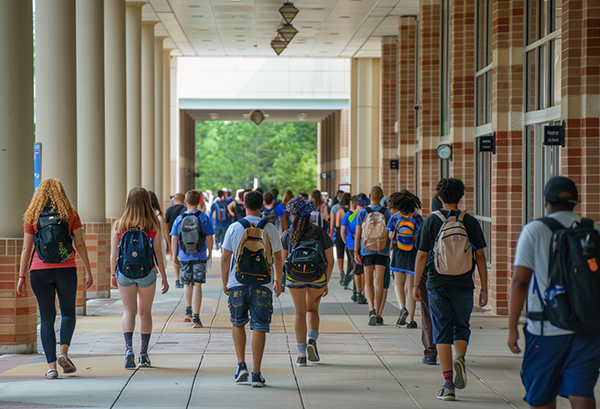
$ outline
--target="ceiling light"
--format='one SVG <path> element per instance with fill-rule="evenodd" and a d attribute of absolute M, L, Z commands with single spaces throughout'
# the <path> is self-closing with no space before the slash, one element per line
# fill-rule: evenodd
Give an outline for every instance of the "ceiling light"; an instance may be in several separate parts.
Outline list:
<path fill-rule="evenodd" d="M 285 24 L 278 28 L 278 33 L 283 37 L 285 41 L 289 43 L 294 37 L 298 32 L 299 31 L 290 24 Z"/>
<path fill-rule="evenodd" d="M 282 38 L 278 36 L 276 38 L 271 41 L 271 46 L 278 56 L 280 55 L 287 46 L 287 42 Z"/>
<path fill-rule="evenodd" d="M 265 118 L 265 114 L 260 110 L 254 110 L 250 112 L 249 116 L 251 121 L 255 123 L 257 126 L 261 124 L 264 120 Z"/>
<path fill-rule="evenodd" d="M 292 22 L 292 21 L 299 12 L 299 10 L 294 6 L 292 2 L 286 1 L 283 6 L 279 9 L 279 11 L 283 18 L 288 24 Z"/>

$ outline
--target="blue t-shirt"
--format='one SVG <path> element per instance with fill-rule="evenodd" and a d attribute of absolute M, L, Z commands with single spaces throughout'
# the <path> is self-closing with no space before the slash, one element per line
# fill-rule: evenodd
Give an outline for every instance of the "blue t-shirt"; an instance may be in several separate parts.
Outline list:
<path fill-rule="evenodd" d="M 401 220 L 402 216 L 400 212 L 393 214 L 387 225 L 387 231 L 394 232 L 397 224 Z M 418 237 L 421 225 L 423 224 L 423 219 L 420 214 L 415 212 L 413 215 L 413 221 L 415 224 L 415 234 L 416 238 L 415 243 L 415 248 L 418 241 Z M 392 240 L 392 244 L 395 245 L 397 244 L 397 238 L 395 233 Z"/>
<path fill-rule="evenodd" d="M 389 242 L 382 250 L 378 252 L 372 251 L 365 249 L 362 245 L 362 236 L 361 238 L 360 252 L 361 256 L 374 255 L 381 255 L 388 256 L 390 251 Z M 357 226 L 362 224 L 368 214 L 367 209 L 361 209 L 355 218 L 356 224 Z M 387 210 L 385 210 L 386 227 L 391 217 L 391 213 Z M 374 212 L 379 210 L 383 208 L 382 206 L 371 205 L 370 207 Z"/>
<path fill-rule="evenodd" d="M 216 201 L 212 204 L 211 209 L 211 218 L 215 229 L 226 229 L 229 227 L 230 223 L 230 219 L 229 214 L 225 208 L 225 210 L 226 216 L 224 220 L 219 221 L 218 218 L 218 213 L 220 210 L 218 205 L 219 201 Z M 226 207 L 227 206 L 226 199 L 224 202 Z"/>
<path fill-rule="evenodd" d="M 194 253 L 184 253 L 182 249 L 178 247 L 178 258 L 180 261 L 203 260 L 207 260 L 207 246 L 205 242 L 200 252 Z M 214 235 L 213 227 L 208 216 L 203 213 L 198 211 L 201 224 L 203 230 L 207 237 Z M 178 236 L 180 231 L 182 222 L 184 215 L 190 214 L 196 211 L 185 211 L 183 214 L 178 216 L 173 223 L 173 227 L 170 233 L 171 236 Z"/>
<path fill-rule="evenodd" d="M 344 216 L 341 222 L 341 226 L 346 226 L 346 238 L 345 236 L 346 243 L 346 247 L 351 250 L 355 249 L 354 248 L 354 238 L 356 231 L 356 215 L 350 222 L 350 217 L 355 213 L 351 211 L 347 211 Z"/>
<path fill-rule="evenodd" d="M 280 202 L 275 208 L 274 210 L 275 212 L 278 217 L 282 217 L 285 214 L 286 210 L 284 205 Z"/>

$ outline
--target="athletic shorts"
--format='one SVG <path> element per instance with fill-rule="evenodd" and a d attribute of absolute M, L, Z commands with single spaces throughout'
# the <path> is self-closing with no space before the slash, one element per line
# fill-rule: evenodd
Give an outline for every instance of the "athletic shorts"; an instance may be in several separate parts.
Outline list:
<path fill-rule="evenodd" d="M 180 281 L 182 284 L 192 286 L 196 283 L 200 284 L 205 283 L 206 279 L 206 268 L 207 260 L 199 260 L 181 261 L 180 259 Z"/>
<path fill-rule="evenodd" d="M 525 340 L 525 349 L 521 372 L 521 376 L 526 392 L 524 399 L 530 406 L 544 406 L 554 401 L 559 395 L 565 397 L 572 396 L 594 398 L 594 389 L 598 379 L 600 366 L 600 334 L 596 333 L 588 334 L 572 334 L 556 336 L 540 336 L 532 335 L 524 328 Z"/>
<path fill-rule="evenodd" d="M 457 340 L 461 340 L 468 343 L 470 336 L 470 318 L 473 308 L 473 290 L 467 290 L 452 288 L 440 288 L 436 289 L 428 290 L 429 306 L 432 324 L 433 344 L 452 344 Z"/>
<path fill-rule="evenodd" d="M 343 259 L 345 254 L 345 245 L 342 239 L 341 234 L 337 229 L 336 227 L 337 232 L 336 233 L 335 247 L 336 249 L 337 259 Z"/>
<path fill-rule="evenodd" d="M 229 293 L 228 304 L 230 312 L 230 322 L 234 325 L 240 327 L 250 322 L 250 329 L 265 332 L 269 332 L 271 319 L 273 311 L 272 298 L 272 291 L 268 287 L 262 286 L 236 286 L 228 289 Z"/>
<path fill-rule="evenodd" d="M 136 285 L 141 288 L 151 287 L 157 280 L 157 271 L 155 267 L 146 277 L 135 279 L 124 276 L 120 271 L 117 271 L 117 281 L 120 286 L 126 287 Z"/>
<path fill-rule="evenodd" d="M 375 255 L 366 255 L 362 257 L 362 262 L 364 267 L 368 266 L 377 265 L 384 266 L 388 265 L 389 260 L 389 256 L 377 254 L 373 254 Z"/>
<path fill-rule="evenodd" d="M 390 264 L 390 260 L 388 256 L 386 267 L 384 278 L 384 289 L 389 289 L 391 278 Z"/>

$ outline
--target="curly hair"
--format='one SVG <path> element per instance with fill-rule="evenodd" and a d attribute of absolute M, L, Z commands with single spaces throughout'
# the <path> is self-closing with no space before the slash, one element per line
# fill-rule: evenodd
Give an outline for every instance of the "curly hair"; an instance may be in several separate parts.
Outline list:
<path fill-rule="evenodd" d="M 286 209 L 290 214 L 294 216 L 290 238 L 292 244 L 299 242 L 306 233 L 311 229 L 312 225 L 310 221 L 310 216 L 312 211 L 316 210 L 316 206 L 313 200 L 306 200 L 301 197 L 295 197 L 287 203 Z"/>
<path fill-rule="evenodd" d="M 405 215 L 409 215 L 417 210 L 422 208 L 422 204 L 419 198 L 413 194 L 409 191 L 404 189 L 400 192 L 396 192 L 391 195 L 387 203 L 387 207 L 390 209 L 394 209 L 398 210 L 401 214 Z"/>
<path fill-rule="evenodd" d="M 138 228 L 147 233 L 159 231 L 160 224 L 151 204 L 150 196 L 147 190 L 141 187 L 135 187 L 129 192 L 126 203 L 125 211 L 122 217 L 115 222 L 115 231 L 118 233 L 123 233 L 130 229 Z"/>
<path fill-rule="evenodd" d="M 442 200 L 445 204 L 458 204 L 464 195 L 465 191 L 465 186 L 463 182 L 459 179 L 453 178 L 445 178 L 440 181 L 438 185 L 438 189 L 439 195 Z"/>
<path fill-rule="evenodd" d="M 53 210 L 56 209 L 60 215 L 61 220 L 67 222 L 76 212 L 69 200 L 66 194 L 63 186 L 59 180 L 54 178 L 50 178 L 41 182 L 38 188 L 35 192 L 28 208 L 24 215 L 24 223 L 30 225 L 36 224 L 40 214 L 45 207 L 50 206 Z"/>

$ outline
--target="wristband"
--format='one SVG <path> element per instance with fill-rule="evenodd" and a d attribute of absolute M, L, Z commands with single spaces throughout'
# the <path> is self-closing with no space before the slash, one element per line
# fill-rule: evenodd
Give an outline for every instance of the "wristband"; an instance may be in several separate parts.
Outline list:
<path fill-rule="evenodd" d="M 26 277 L 24 276 L 19 276 L 19 279 L 26 279 Z"/>
<path fill-rule="evenodd" d="M 111 274 L 112 277 L 116 277 L 116 274 Z"/>
<path fill-rule="evenodd" d="M 488 294 L 488 291 L 483 291 L 485 290 L 481 289 L 481 292 L 487 294 Z"/>

